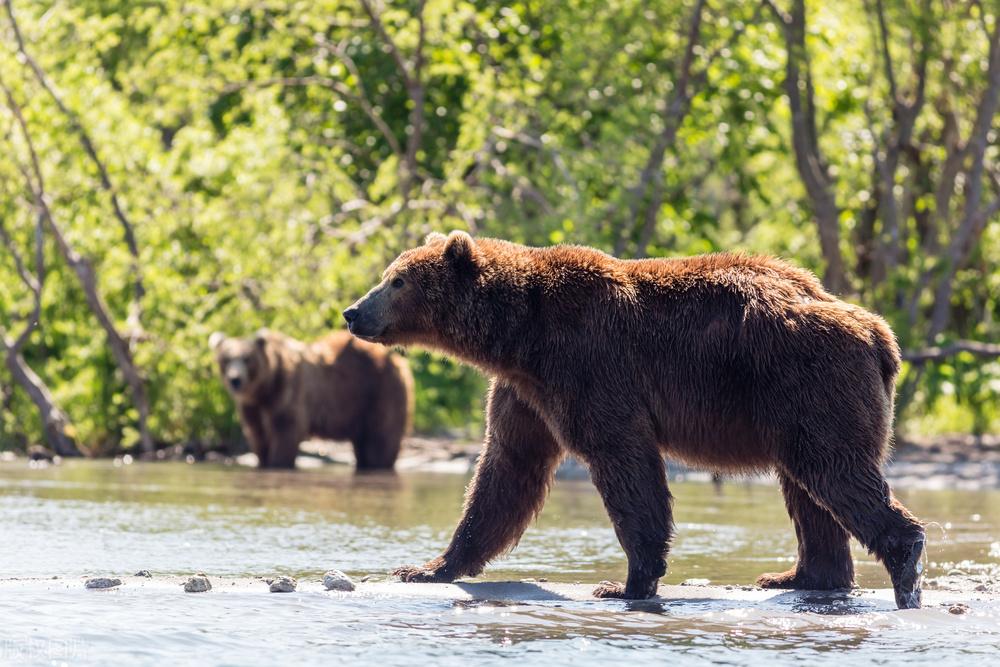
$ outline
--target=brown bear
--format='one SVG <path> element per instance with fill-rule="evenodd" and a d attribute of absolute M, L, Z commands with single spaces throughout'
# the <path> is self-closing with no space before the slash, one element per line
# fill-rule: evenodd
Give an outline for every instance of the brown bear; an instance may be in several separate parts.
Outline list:
<path fill-rule="evenodd" d="M 352 441 L 358 469 L 392 469 L 397 458 L 401 442 L 411 422 L 413 398 L 412 378 L 407 361 L 384 347 L 355 339 L 346 332 L 336 332 L 318 341 L 307 344 L 279 333 L 261 329 L 252 339 L 228 338 L 220 332 L 213 333 L 208 342 L 215 354 L 225 385 L 237 404 L 244 433 L 262 468 L 293 468 L 300 443 L 309 436 Z"/>
<path fill-rule="evenodd" d="M 852 534 L 887 567 L 900 608 L 919 607 L 924 529 L 892 495 L 881 471 L 889 444 L 900 350 L 882 318 L 830 296 L 812 274 L 775 259 L 727 253 L 678 259 L 620 260 L 591 248 L 567 246 L 536 248 L 454 232 L 447 237 L 432 234 L 422 246 L 405 252 L 386 269 L 379 284 L 343 313 L 352 332 L 362 339 L 394 345 L 421 345 L 450 353 L 491 375 L 485 446 L 467 493 L 463 515 L 447 549 L 425 565 L 395 570 L 404 581 L 447 581 L 479 573 L 488 561 L 513 547 L 541 507 L 558 462 L 569 452 L 586 462 L 629 562 L 626 585 L 603 581 L 594 595 L 634 599 L 652 597 L 664 572 L 674 525 L 662 454 L 694 465 L 724 472 L 776 471 L 799 541 L 799 563 L 789 572 L 761 576 L 761 586 L 808 589 L 848 588 L 854 584 L 849 538 Z"/>

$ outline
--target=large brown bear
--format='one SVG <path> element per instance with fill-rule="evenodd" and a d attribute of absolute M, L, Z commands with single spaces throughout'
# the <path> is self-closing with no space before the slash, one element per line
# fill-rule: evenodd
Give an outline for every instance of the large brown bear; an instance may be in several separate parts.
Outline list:
<path fill-rule="evenodd" d="M 357 340 L 345 332 L 337 332 L 309 345 L 279 333 L 263 329 L 250 339 L 229 338 L 218 332 L 211 335 L 209 343 L 215 354 L 225 385 L 237 404 L 244 433 L 261 466 L 272 468 L 293 468 L 300 443 L 310 436 L 352 441 L 358 469 L 392 469 L 396 460 L 402 439 L 410 424 L 413 400 L 412 377 L 406 360 L 383 347 Z"/>
<path fill-rule="evenodd" d="M 770 587 L 818 589 L 847 588 L 854 583 L 848 535 L 857 537 L 888 569 L 900 608 L 919 607 L 924 528 L 892 495 L 880 469 L 888 447 L 899 353 L 893 334 L 881 318 L 827 294 L 812 274 L 774 259 L 729 253 L 681 259 L 620 260 L 586 247 L 533 248 L 456 233 L 430 236 L 424 246 L 405 252 L 386 269 L 380 283 L 344 313 L 353 334 L 369 341 L 438 348 L 479 367 L 491 376 L 485 447 L 467 494 L 462 518 L 445 553 L 420 567 L 402 567 L 395 573 L 406 581 L 447 581 L 479 573 L 488 561 L 512 547 L 542 505 L 556 467 L 567 451 L 586 461 L 629 561 L 626 585 L 604 582 L 594 593 L 601 597 L 645 598 L 656 594 L 674 527 L 662 455 L 720 471 L 776 470 L 799 541 L 799 561 L 788 573 L 764 575 L 758 583 Z"/>

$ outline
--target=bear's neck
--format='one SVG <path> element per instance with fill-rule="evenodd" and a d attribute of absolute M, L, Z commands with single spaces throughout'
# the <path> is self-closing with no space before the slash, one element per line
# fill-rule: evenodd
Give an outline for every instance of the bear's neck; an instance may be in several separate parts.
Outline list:
<path fill-rule="evenodd" d="M 539 370 L 534 354 L 542 349 L 543 319 L 538 311 L 542 283 L 522 266 L 518 270 L 492 271 L 467 295 L 467 301 L 453 312 L 461 314 L 443 334 L 437 345 L 443 350 L 482 370 L 489 375 L 516 379 L 536 378 Z"/>

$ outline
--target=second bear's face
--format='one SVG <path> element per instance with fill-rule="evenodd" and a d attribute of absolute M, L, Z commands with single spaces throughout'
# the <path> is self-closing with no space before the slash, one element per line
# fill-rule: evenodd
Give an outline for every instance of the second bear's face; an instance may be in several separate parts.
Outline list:
<path fill-rule="evenodd" d="M 462 310 L 477 271 L 475 256 L 475 241 L 465 232 L 454 232 L 447 237 L 440 234 L 431 234 L 423 246 L 405 252 L 384 271 L 381 282 L 343 313 L 351 333 L 360 338 L 385 344 L 419 344 L 436 345 L 456 312 Z"/>
<path fill-rule="evenodd" d="M 228 391 L 237 399 L 251 396 L 266 381 L 269 374 L 269 366 L 266 352 L 267 340 L 266 333 L 262 331 L 252 338 L 230 338 L 219 332 L 213 333 L 208 341 L 215 354 L 221 376 Z"/>

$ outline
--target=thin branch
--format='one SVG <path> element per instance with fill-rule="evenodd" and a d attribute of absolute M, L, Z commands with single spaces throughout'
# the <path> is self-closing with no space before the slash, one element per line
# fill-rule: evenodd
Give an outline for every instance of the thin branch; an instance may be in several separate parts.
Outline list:
<path fill-rule="evenodd" d="M 501 126 L 493 126 L 491 130 L 492 134 L 502 139 L 519 143 L 549 155 L 553 163 L 567 184 L 571 186 L 574 200 L 579 200 L 581 195 L 579 185 L 573 176 L 561 154 L 557 149 L 547 144 L 540 139 L 525 132 L 512 130 Z"/>
<path fill-rule="evenodd" d="M 310 75 L 295 77 L 281 77 L 233 82 L 227 84 L 222 88 L 222 92 L 229 93 L 247 89 L 257 89 L 277 86 L 286 87 L 302 87 L 319 86 L 332 91 L 342 97 L 357 103 L 380 132 L 394 154 L 403 158 L 403 150 L 391 129 L 368 100 L 355 93 L 344 83 L 335 79 L 318 75 Z"/>
<path fill-rule="evenodd" d="M 691 70 L 700 35 L 706 0 L 697 0 L 687 29 L 685 48 L 675 73 L 676 82 L 667 101 L 667 109 L 665 113 L 664 126 L 649 156 L 636 184 L 629 190 L 629 216 L 618 232 L 613 251 L 615 255 L 621 255 L 625 248 L 630 230 L 634 229 L 642 201 L 654 180 L 659 179 L 667 149 L 675 142 L 678 130 L 689 108 L 691 97 L 689 86 L 692 74 Z"/>
<path fill-rule="evenodd" d="M 883 0 L 875 0 L 875 11 L 879 29 L 881 51 L 885 75 L 889 86 L 891 98 L 894 104 L 900 103 L 895 76 L 895 68 L 893 63 L 890 45 L 890 40 L 889 29 L 886 21 Z"/>
<path fill-rule="evenodd" d="M 354 98 L 369 118 L 377 127 L 390 146 L 394 154 L 402 158 L 403 151 L 394 133 L 372 104 L 359 69 L 354 60 L 347 52 L 346 47 L 342 44 L 335 45 L 323 39 L 320 43 L 333 53 L 345 66 L 350 74 L 354 77 L 358 91 Z"/>
<path fill-rule="evenodd" d="M 412 105 L 408 119 L 409 129 L 404 158 L 405 173 L 401 183 L 402 197 L 407 198 L 415 183 L 418 171 L 416 156 L 422 145 L 426 123 L 424 106 L 426 93 L 423 81 L 424 51 L 426 35 L 425 12 L 426 0 L 419 0 L 415 17 L 418 23 L 418 39 L 412 63 L 408 63 L 398 45 L 385 28 L 380 12 L 376 11 L 370 0 L 360 0 L 362 6 L 369 19 L 371 26 L 384 43 L 396 65 Z"/>
<path fill-rule="evenodd" d="M 786 59 L 784 88 L 789 101 L 792 137 L 797 169 L 811 204 L 816 221 L 822 254 L 827 264 L 823 282 L 829 290 L 838 294 L 849 287 L 840 245 L 840 210 L 836 200 L 834 183 L 826 164 L 818 140 L 816 129 L 816 112 L 810 62 L 806 41 L 806 12 L 804 0 L 794 0 L 791 13 L 782 12 L 771 0 L 764 0 L 765 4 L 777 18 L 783 30 L 786 50 Z"/>
<path fill-rule="evenodd" d="M 980 209 L 985 171 L 985 153 L 988 146 L 988 137 L 1000 104 L 1000 20 L 996 20 L 990 40 L 987 79 L 987 85 L 978 104 L 976 118 L 969 138 L 962 152 L 972 157 L 971 165 L 966 172 L 965 202 L 962 218 L 950 242 L 945 259 L 945 269 L 942 273 L 936 290 L 927 341 L 931 344 L 946 329 L 951 312 L 951 299 L 954 289 L 954 280 L 957 273 L 966 263 L 990 217 L 995 211 L 992 205 Z"/>
<path fill-rule="evenodd" d="M 122 227 L 126 244 L 132 257 L 135 295 L 133 319 L 138 320 L 145 291 L 140 268 L 140 256 L 133 224 L 126 213 L 104 162 L 100 157 L 92 140 L 77 114 L 68 108 L 40 65 L 28 52 L 17 20 L 14 13 L 12 0 L 2 0 L 14 34 L 18 54 L 23 61 L 28 64 L 38 82 L 46 91 L 66 118 L 77 135 L 87 155 L 97 168 L 102 188 L 109 194 L 115 215 Z"/>
<path fill-rule="evenodd" d="M 32 310 L 26 318 L 25 325 L 20 334 L 7 347 L 15 353 L 19 354 L 21 349 L 32 333 L 38 327 L 41 315 L 41 302 L 42 290 L 45 280 L 44 249 L 44 218 L 38 214 L 35 229 L 35 259 L 36 275 L 32 275 L 28 270 L 13 240 L 8 233 L 4 222 L 0 219 L 0 241 L 5 245 L 12 256 L 18 273 L 22 281 L 32 294 Z"/>
<path fill-rule="evenodd" d="M 791 15 L 778 7 L 772 0 L 763 0 L 762 5 L 770 10 L 778 22 L 784 25 L 790 23 L 792 20 Z"/>
<path fill-rule="evenodd" d="M 379 36 L 386 46 L 408 88 L 411 84 L 411 72 L 410 67 L 396 43 L 388 33 L 381 19 L 380 13 L 375 11 L 374 7 L 369 0 L 360 0 L 361 5 L 368 16 L 370 24 Z M 422 8 L 423 2 L 420 3 Z"/>
<path fill-rule="evenodd" d="M 954 356 L 962 352 L 966 352 L 983 358 L 1000 358 L 1000 344 L 996 344 L 967 340 L 961 340 L 944 346 L 904 351 L 901 356 L 903 360 L 920 364 L 932 361 L 937 361 Z"/>
<path fill-rule="evenodd" d="M 51 231 L 61 255 L 77 277 L 91 311 L 97 319 L 106 334 L 109 347 L 118 367 L 130 388 L 135 406 L 139 414 L 139 427 L 142 449 L 146 452 L 152 452 L 154 445 L 148 429 L 149 404 L 142 378 L 133 360 L 129 346 L 116 327 L 112 316 L 98 288 L 95 270 L 89 261 L 77 253 L 57 222 L 51 209 L 42 171 L 30 130 L 25 120 L 21 107 L 14 98 L 9 88 L 3 86 L 8 106 L 13 114 L 29 154 L 32 173 L 24 172 L 38 211 Z M 10 368 L 10 356 L 7 364 Z"/>

